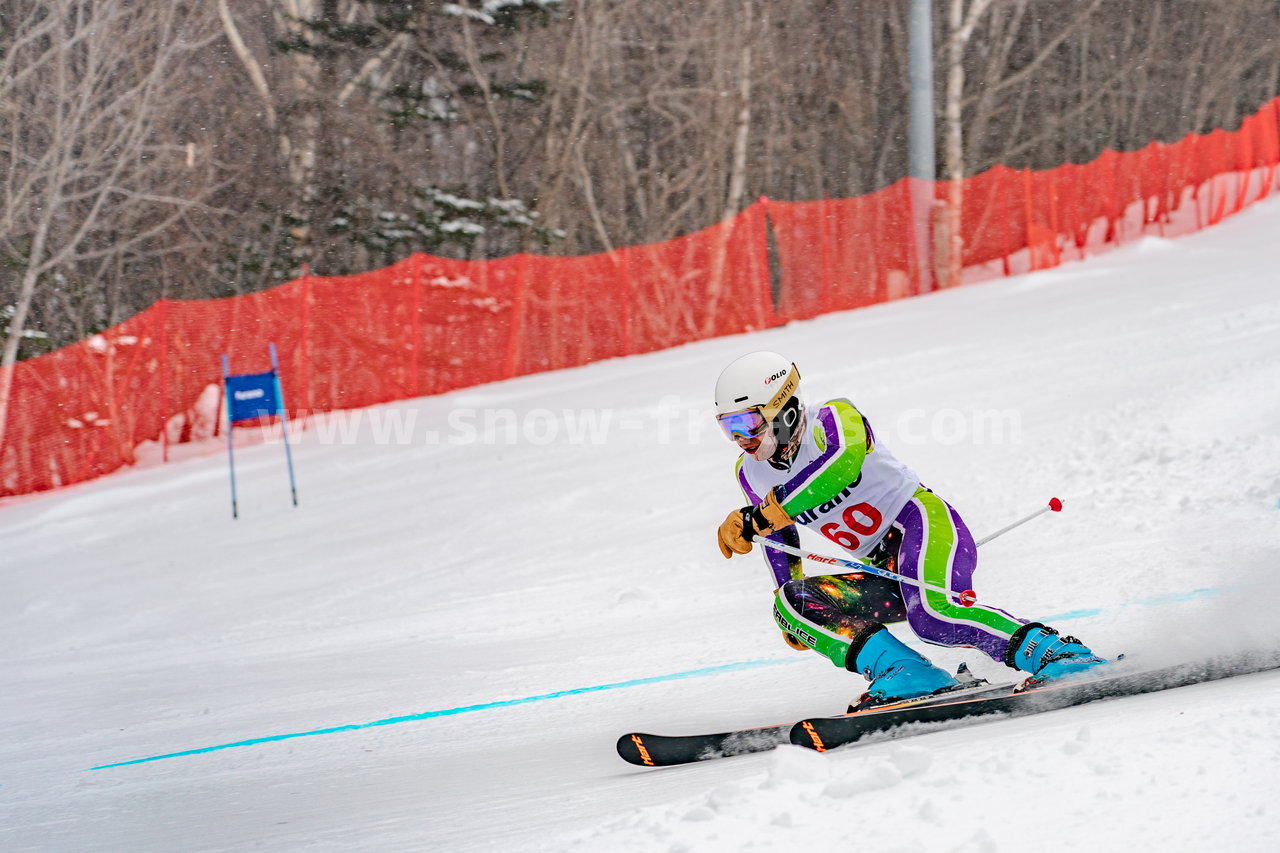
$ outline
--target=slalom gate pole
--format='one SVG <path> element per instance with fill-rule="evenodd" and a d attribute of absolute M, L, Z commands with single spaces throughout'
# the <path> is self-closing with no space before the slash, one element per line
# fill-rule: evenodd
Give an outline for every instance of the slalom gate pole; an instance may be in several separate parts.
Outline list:
<path fill-rule="evenodd" d="M 975 543 L 978 547 L 1022 525 L 1047 512 L 1060 512 L 1063 507 L 1063 501 L 1055 497 L 1050 499 L 1048 505 L 1013 523 L 984 537 Z"/>
<path fill-rule="evenodd" d="M 293 469 L 287 423 L 288 419 L 287 408 L 285 404 L 280 375 L 276 348 L 273 341 L 269 345 L 269 349 L 276 394 L 279 407 L 278 414 L 280 421 L 289 477 L 292 502 L 294 507 L 298 506 L 296 483 Z"/>

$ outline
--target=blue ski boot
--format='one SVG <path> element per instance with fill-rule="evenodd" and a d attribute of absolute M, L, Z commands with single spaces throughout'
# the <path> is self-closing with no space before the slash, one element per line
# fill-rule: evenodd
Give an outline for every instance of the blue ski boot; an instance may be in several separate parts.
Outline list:
<path fill-rule="evenodd" d="M 886 629 L 882 628 L 869 636 L 858 651 L 849 669 L 862 673 L 871 683 L 867 691 L 855 705 L 851 706 L 851 711 L 929 695 L 939 691 L 955 688 L 959 685 L 956 679 L 901 642 Z"/>
<path fill-rule="evenodd" d="M 1106 663 L 1105 659 L 1098 656 L 1076 638 L 1069 636 L 1060 636 L 1056 630 L 1039 623 L 1029 623 L 1017 631 L 1011 638 L 1005 654 L 1005 663 L 1012 668 L 1029 673 L 1033 681 L 1040 682 L 1074 676 Z"/>

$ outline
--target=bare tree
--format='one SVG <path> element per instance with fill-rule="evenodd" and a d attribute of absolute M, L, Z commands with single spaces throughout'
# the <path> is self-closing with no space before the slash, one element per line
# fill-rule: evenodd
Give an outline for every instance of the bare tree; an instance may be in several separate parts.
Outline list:
<path fill-rule="evenodd" d="M 714 327 L 717 305 L 723 289 L 727 251 L 734 217 L 742 210 L 747 180 L 747 160 L 751 123 L 752 84 L 754 71 L 752 60 L 752 47 L 758 36 L 754 0 L 742 0 L 737 51 L 737 69 L 728 77 L 737 81 L 732 124 L 732 143 L 725 199 L 720 218 L 720 229 L 712 252 L 710 273 L 706 297 L 710 306 L 703 323 L 703 334 L 709 334 Z"/>
<path fill-rule="evenodd" d="M 305 260 L 323 274 L 347 274 L 380 266 L 417 251 L 481 259 L 527 250 L 580 254 L 669 239 L 722 222 L 758 195 L 796 201 L 862 195 L 905 176 L 906 3 L 877 0 L 704 0 L 228 0 L 133 3 L 81 0 L 0 0 L 0 181 L 0 315 L 11 317 L 7 342 L 31 323 L 51 334 L 50 345 L 68 343 L 144 308 L 158 296 L 222 296 L 259 290 L 293 277 Z M 1280 2 L 1260 0 L 935 0 L 938 22 L 960 13 L 935 62 L 948 95 L 938 108 L 948 182 L 994 166 L 1044 168 L 1235 124 L 1279 92 Z M 960 258 L 959 236 L 994 226 L 1000 211 L 989 205 L 975 222 L 947 221 L 948 264 Z M 62 262 L 52 263 L 54 248 L 74 239 L 87 212 L 97 217 Z M 161 48 L 152 33 L 161 26 L 190 34 Z M 80 133 L 88 142 L 76 149 L 49 145 L 48 139 Z M 94 176 L 130 190 L 94 196 Z M 113 177 L 97 154 L 126 155 Z M 90 91 L 79 81 L 90 72 L 108 82 Z M 947 216 L 958 216 L 963 199 L 955 192 Z M 114 208 L 128 201 L 137 215 L 116 216 Z M 59 213 L 43 201 L 58 186 Z M 73 119 L 88 108 L 110 119 Z M 61 185 L 30 176 L 63 174 Z M 45 267 L 25 276 L 32 257 Z M 215 210 L 188 205 L 204 197 Z"/>
<path fill-rule="evenodd" d="M 226 0 L 217 0 L 217 12 L 224 33 L 261 103 L 265 131 L 272 136 L 280 159 L 269 164 L 281 163 L 291 191 L 281 209 L 292 238 L 293 267 L 312 261 L 316 209 L 320 194 L 317 182 L 317 168 L 322 142 L 324 105 L 336 92 L 337 77 L 331 53 L 322 60 L 312 22 L 340 22 L 345 16 L 339 0 L 258 0 L 246 9 L 259 21 L 254 32 L 261 44 L 256 53 L 246 41 Z M 270 43 L 289 46 L 287 51 L 269 48 Z M 264 20 L 272 22 L 270 27 L 262 26 Z"/>
<path fill-rule="evenodd" d="M 964 0 L 951 0 L 949 10 L 947 48 L 947 82 L 945 103 L 946 157 L 949 187 L 945 224 L 946 255 L 944 287 L 959 284 L 963 262 L 962 258 L 964 242 L 962 228 L 964 161 L 962 105 L 964 82 L 964 52 L 974 30 L 992 0 L 969 0 L 967 12 Z"/>
<path fill-rule="evenodd" d="M 49 286 L 56 272 L 81 264 L 108 275 L 114 260 L 130 253 L 164 254 L 171 229 L 212 190 L 204 175 L 193 181 L 189 168 L 190 149 L 170 139 L 166 110 L 185 94 L 173 85 L 185 58 L 206 45 L 211 23 L 201 4 L 134 4 L 95 0 L 6 0 L 3 18 L 7 45 L 0 63 L 0 249 L 17 275 L 15 306 L 0 362 L 0 442 L 4 434 L 15 362 L 24 325 L 39 288 Z"/>

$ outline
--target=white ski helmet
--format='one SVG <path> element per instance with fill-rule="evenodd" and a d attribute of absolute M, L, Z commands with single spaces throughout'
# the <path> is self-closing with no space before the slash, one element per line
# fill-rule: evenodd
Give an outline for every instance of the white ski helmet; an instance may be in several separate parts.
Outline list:
<path fill-rule="evenodd" d="M 762 461 L 793 455 L 803 426 L 803 408 L 799 395 L 800 374 L 795 364 L 778 353 L 767 351 L 758 351 L 743 356 L 730 363 L 720 374 L 715 387 L 715 403 L 718 422 L 729 438 L 736 441 L 753 457 Z M 754 445 L 753 439 L 759 438 L 759 445 Z"/>

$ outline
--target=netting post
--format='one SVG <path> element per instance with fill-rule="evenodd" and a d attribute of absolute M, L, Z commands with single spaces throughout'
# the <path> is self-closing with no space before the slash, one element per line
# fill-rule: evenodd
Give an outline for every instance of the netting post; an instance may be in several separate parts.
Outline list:
<path fill-rule="evenodd" d="M 1161 237 L 1166 237 L 1166 225 L 1171 222 L 1174 203 L 1171 186 L 1171 172 L 1174 159 L 1171 146 L 1158 141 L 1159 149 L 1162 153 L 1163 196 L 1159 211 L 1161 215 L 1160 232 Z"/>
<path fill-rule="evenodd" d="M 759 198 L 760 221 L 758 258 L 761 265 L 760 279 L 763 283 L 763 293 L 767 296 L 770 309 L 768 318 L 757 314 L 761 329 L 775 325 L 778 318 L 781 299 L 781 281 L 776 300 L 775 298 L 769 249 L 769 238 L 768 234 L 769 224 L 767 209 L 769 199 L 762 194 Z M 756 304 L 764 304 L 762 300 Z"/>
<path fill-rule="evenodd" d="M 821 302 L 823 314 L 832 312 L 831 292 L 834 276 L 832 269 L 832 254 L 836 247 L 837 240 L 829 234 L 828 229 L 834 227 L 837 221 L 831 207 L 831 200 L 824 190 L 821 211 L 821 226 L 820 237 L 822 254 L 821 258 L 823 281 Z"/>
<path fill-rule="evenodd" d="M 1219 162 L 1211 172 L 1209 180 L 1209 201 L 1208 224 L 1209 226 L 1217 224 L 1219 220 L 1217 198 L 1218 194 L 1217 187 L 1221 163 Z M 1213 135 L 1208 135 L 1205 139 L 1211 139 Z"/>
<path fill-rule="evenodd" d="M 238 512 L 234 464 L 233 423 L 231 419 L 231 405 L 229 395 L 224 393 L 224 398 L 226 405 L 227 419 L 227 439 L 231 496 L 231 503 L 233 519 L 238 519 Z M 229 360 L 228 355 L 224 353 L 222 359 L 223 389 L 225 393 L 229 379 Z"/>
<path fill-rule="evenodd" d="M 1028 167 L 1024 167 L 1022 171 L 1023 175 L 1024 200 L 1026 233 L 1026 243 L 1028 251 L 1028 272 L 1037 270 L 1033 227 L 1032 196 L 1030 171 Z"/>
<path fill-rule="evenodd" d="M 622 343 L 623 355 L 630 355 L 632 351 L 631 332 L 633 290 L 632 285 L 629 258 L 629 249 L 625 248 L 612 250 L 615 262 L 620 265 L 624 289 L 622 305 Z"/>
<path fill-rule="evenodd" d="M 1006 192 L 998 192 L 1001 204 L 1001 219 L 1003 223 L 1002 233 L 1003 237 L 1003 248 L 1002 267 L 1004 276 L 1008 277 L 1012 275 L 1010 262 L 1011 244 L 1010 230 L 1014 214 L 1010 207 L 1009 197 L 1010 193 Z M 1001 182 L 1007 182 L 1010 173 L 1006 171 L 1001 171 Z"/>
<path fill-rule="evenodd" d="M 1265 146 L 1265 165 L 1259 199 L 1268 197 L 1274 189 L 1274 182 L 1277 160 L 1280 154 L 1277 150 L 1277 130 L 1276 121 L 1279 116 L 1277 112 L 1277 107 L 1280 103 L 1280 98 L 1276 98 L 1262 107 L 1258 114 L 1262 120 L 1263 133 Z"/>
<path fill-rule="evenodd" d="M 1051 254 L 1054 267 L 1061 265 L 1061 232 L 1059 210 L 1058 183 L 1058 168 L 1048 174 L 1049 187 L 1051 230 L 1053 235 L 1052 250 Z"/>
<path fill-rule="evenodd" d="M 412 326 L 412 371 L 411 390 L 413 399 L 421 396 L 420 372 L 421 368 L 421 346 L 422 328 L 421 305 L 421 277 L 422 257 L 421 253 L 416 253 L 411 264 L 413 281 Z"/>
<path fill-rule="evenodd" d="M 527 254 L 521 253 L 516 256 L 517 271 L 516 294 L 513 303 L 513 312 L 511 330 L 506 357 L 505 372 L 505 378 L 515 377 L 517 367 L 523 329 L 523 322 L 525 291 L 527 282 Z"/>
<path fill-rule="evenodd" d="M 1280 163 L 1280 96 L 1269 103 L 1270 119 L 1267 123 L 1268 137 L 1271 143 L 1266 185 L 1268 194 L 1280 188 L 1280 183 L 1276 183 L 1277 167 Z"/>
<path fill-rule="evenodd" d="M 300 351 L 300 366 L 301 380 L 300 384 L 303 396 L 303 430 L 306 426 L 306 421 L 313 409 L 314 403 L 312 395 L 310 367 L 309 361 L 310 339 L 309 308 L 311 300 L 309 263 L 304 262 L 302 266 Z"/>
<path fill-rule="evenodd" d="M 1237 188 L 1235 206 L 1232 214 L 1241 212 L 1248 203 L 1247 199 L 1252 177 L 1253 147 L 1252 122 L 1250 118 L 1246 118 L 1235 133 L 1235 144 L 1233 152 L 1237 174 L 1236 184 Z"/>
<path fill-rule="evenodd" d="M 160 321 L 160 347 L 161 395 L 162 399 L 161 408 L 161 426 L 162 460 L 166 464 L 169 460 L 169 445 L 167 424 L 169 419 L 168 410 L 169 402 L 167 356 L 167 300 L 161 298 L 158 302 Z"/>

